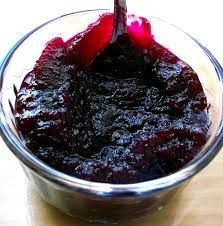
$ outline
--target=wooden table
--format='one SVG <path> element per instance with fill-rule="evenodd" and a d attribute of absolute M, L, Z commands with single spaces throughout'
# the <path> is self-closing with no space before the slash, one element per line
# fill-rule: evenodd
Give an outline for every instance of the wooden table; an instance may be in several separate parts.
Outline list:
<path fill-rule="evenodd" d="M 220 153 L 209 166 L 195 177 L 192 180 L 182 193 L 175 198 L 168 207 L 163 209 L 156 215 L 152 217 L 148 217 L 142 221 L 133 223 L 126 224 L 124 225 L 145 226 L 223 226 L 223 153 Z M 0 138 L 0 177 L 1 181 L 0 190 L 0 225 L 9 226 L 84 226 L 91 225 L 65 215 L 53 207 L 44 202 L 27 180 L 18 162 Z M 217 0 L 207 1 L 179 1 L 175 0 L 165 1 L 129 0 L 130 10 L 136 6 L 142 10 L 148 10 L 150 15 L 158 16 L 176 24 L 196 37 L 203 43 L 206 44 L 223 65 L 223 35 L 221 21 L 223 21 L 221 2 Z M 18 1 L 8 0 L 1 4 L 0 13 L 0 25 L 1 29 L 0 42 L 0 57 L 4 56 L 3 55 L 16 39 L 43 21 L 64 13 L 89 8 L 100 6 L 103 8 L 112 4 L 111 0 L 90 0 L 86 1 L 68 0 L 58 1 L 60 0 L 48 1 L 41 0 L 37 1 L 22 0 Z"/>

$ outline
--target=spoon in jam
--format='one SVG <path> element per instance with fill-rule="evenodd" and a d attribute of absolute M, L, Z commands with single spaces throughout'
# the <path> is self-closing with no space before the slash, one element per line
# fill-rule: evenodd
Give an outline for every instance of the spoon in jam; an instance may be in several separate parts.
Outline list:
<path fill-rule="evenodd" d="M 126 35 L 128 34 L 127 27 L 127 7 L 126 0 L 114 0 L 114 12 L 113 27 L 113 31 L 111 43 L 114 43 L 120 35 L 121 36 Z"/>
<path fill-rule="evenodd" d="M 103 50 L 99 52 L 91 64 L 91 68 L 96 72 L 107 76 L 119 79 L 136 78 L 141 77 L 144 71 L 144 56 L 143 52 L 138 49 L 132 42 L 128 33 L 127 20 L 127 7 L 126 0 L 114 0 L 114 10 L 113 27 L 113 31 L 111 40 Z"/>

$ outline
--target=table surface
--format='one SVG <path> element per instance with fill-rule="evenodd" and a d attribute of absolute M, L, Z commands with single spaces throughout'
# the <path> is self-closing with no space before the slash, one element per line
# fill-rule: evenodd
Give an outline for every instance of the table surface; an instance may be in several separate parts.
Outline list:
<path fill-rule="evenodd" d="M 168 207 L 161 210 L 157 215 L 147 218 L 140 222 L 130 223 L 124 225 L 159 226 L 223 226 L 223 210 L 222 206 L 223 200 L 223 152 L 220 152 L 211 164 L 202 171 L 199 175 L 195 176 L 182 193 L 174 198 Z M 1 181 L 0 192 L 0 225 L 9 226 L 82 226 L 89 224 L 67 216 L 46 203 L 42 200 L 26 178 L 18 162 L 0 138 L 0 177 Z M 164 1 L 158 0 L 154 1 L 142 0 L 129 0 L 129 10 L 137 8 L 139 12 L 144 10 L 148 11 L 150 15 L 161 17 L 172 23 L 177 25 L 197 38 L 211 50 L 223 66 L 223 31 L 221 30 L 223 18 L 221 0 L 203 1 L 199 0 L 195 1 L 191 0 L 183 1 L 172 0 Z M 106 8 L 112 6 L 112 0 L 85 0 L 81 1 L 73 0 L 54 1 L 50 0 L 46 1 L 42 0 L 36 1 L 22 0 L 18 1 L 8 0 L 1 3 L 0 12 L 0 25 L 1 29 L 0 42 L 0 60 L 13 43 L 20 37 L 39 24 L 56 16 L 69 12 L 93 8 Z"/>

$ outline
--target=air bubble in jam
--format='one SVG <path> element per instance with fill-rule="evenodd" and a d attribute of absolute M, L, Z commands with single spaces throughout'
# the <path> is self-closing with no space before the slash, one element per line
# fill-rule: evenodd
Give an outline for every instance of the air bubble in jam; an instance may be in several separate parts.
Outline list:
<path fill-rule="evenodd" d="M 26 145 L 35 156 L 54 168 L 72 176 L 91 181 L 119 184 L 135 183 L 159 178 L 175 172 L 183 167 L 195 157 L 207 140 L 209 124 L 207 109 L 207 100 L 196 72 L 188 65 L 167 49 L 155 41 L 151 31 L 151 25 L 147 19 L 133 15 L 128 17 L 128 34 L 120 36 L 116 42 L 110 43 L 113 26 L 113 14 L 104 14 L 84 31 L 65 41 L 58 37 L 48 42 L 32 71 L 27 74 L 17 95 L 16 104 L 16 124 Z"/>

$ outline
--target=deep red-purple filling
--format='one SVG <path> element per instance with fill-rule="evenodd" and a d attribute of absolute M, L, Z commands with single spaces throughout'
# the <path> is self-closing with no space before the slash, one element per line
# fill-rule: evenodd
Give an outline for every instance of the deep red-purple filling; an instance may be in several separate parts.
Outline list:
<path fill-rule="evenodd" d="M 113 15 L 105 14 L 96 22 L 90 25 L 87 30 L 77 35 L 65 42 L 59 37 L 48 42 L 39 59 L 32 70 L 25 78 L 17 95 L 16 106 L 16 122 L 22 138 L 32 153 L 46 163 L 56 169 L 70 175 L 87 180 L 101 182 L 120 184 L 141 182 L 165 176 L 176 171 L 192 160 L 206 142 L 209 125 L 207 111 L 207 101 L 197 75 L 191 67 L 165 48 L 156 42 L 151 34 L 150 23 L 144 18 L 131 17 L 131 23 L 128 27 L 128 35 L 120 36 L 115 43 L 109 44 L 112 35 Z"/>

